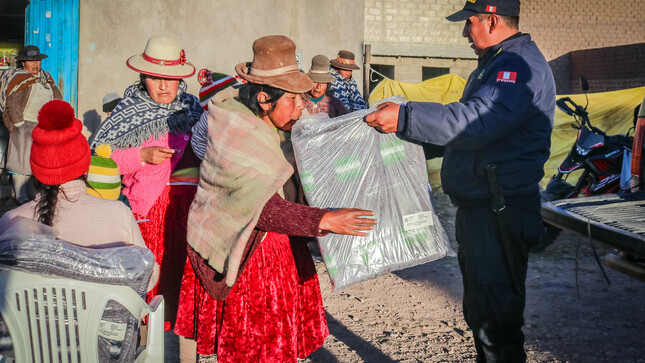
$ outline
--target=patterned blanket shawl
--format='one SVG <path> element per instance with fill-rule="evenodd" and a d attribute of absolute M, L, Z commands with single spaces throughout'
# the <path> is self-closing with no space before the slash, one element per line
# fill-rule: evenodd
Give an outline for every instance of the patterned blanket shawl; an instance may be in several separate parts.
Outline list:
<path fill-rule="evenodd" d="M 217 271 L 226 275 L 226 284 L 232 287 L 236 279 L 245 247 L 267 201 L 280 189 L 293 173 L 293 169 L 283 156 L 277 131 L 262 120 L 258 118 L 245 106 L 232 98 L 218 104 L 210 104 L 208 112 L 208 143 L 205 156 L 200 169 L 200 181 L 198 190 L 189 212 L 187 240 L 191 247 Z"/>
<path fill-rule="evenodd" d="M 49 85 L 51 86 L 55 86 L 54 80 L 49 73 L 41 69 L 36 77 L 35 76 L 23 69 L 12 69 L 1 72 L 0 76 L 0 113 L 5 111 L 7 97 L 13 93 L 20 91 L 28 87 L 37 82 L 41 83 L 45 86 Z"/>
<path fill-rule="evenodd" d="M 127 88 L 122 99 L 110 115 L 102 124 L 96 135 L 92 144 L 92 149 L 101 144 L 110 144 L 113 148 L 124 149 L 140 146 L 144 142 L 152 135 L 157 138 L 168 132 L 177 134 L 188 133 L 190 129 L 199 119 L 203 111 L 196 97 L 186 92 L 186 83 L 182 80 L 179 85 L 179 89 L 176 97 L 170 104 L 162 104 L 152 100 L 147 91 L 140 90 L 137 84 L 132 85 Z"/>

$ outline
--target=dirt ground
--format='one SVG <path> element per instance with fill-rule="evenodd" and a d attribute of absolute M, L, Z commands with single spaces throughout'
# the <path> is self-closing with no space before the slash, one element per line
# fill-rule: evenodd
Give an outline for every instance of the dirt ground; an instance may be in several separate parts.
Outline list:
<path fill-rule="evenodd" d="M 340 292 L 333 293 L 323 262 L 317 262 L 330 333 L 323 347 L 308 357 L 304 362 L 455 362 L 474 361 L 476 356 L 471 332 L 463 320 L 461 312 L 461 277 L 456 257 L 447 257 L 440 260 L 388 274 L 351 286 Z M 570 233 L 562 233 L 556 241 L 542 252 L 531 254 L 527 280 L 527 301 L 524 332 L 526 336 L 525 346 L 529 362 L 645 362 L 645 283 L 639 281 L 606 268 L 611 284 L 607 284 L 595 260 L 588 241 Z M 445 195 L 435 193 L 438 212 L 455 250 L 454 229 L 454 209 Z M 613 251 L 609 248 L 597 244 L 600 255 Z"/>
<path fill-rule="evenodd" d="M 324 264 L 317 258 L 317 264 L 330 332 L 324 346 L 305 359 L 305 363 L 350 362 L 453 362 L 475 361 L 472 334 L 464 322 L 461 312 L 461 278 L 456 257 L 447 257 L 440 260 L 388 274 L 349 287 L 333 294 Z M 595 261 L 588 241 L 569 233 L 564 233 L 544 251 L 530 256 L 527 284 L 527 305 L 525 315 L 526 350 L 529 362 L 645 362 L 645 283 L 607 269 L 611 284 L 607 284 Z M 439 216 L 455 250 L 454 229 L 454 209 L 445 195 L 435 193 Z M 178 341 L 175 335 L 168 331 L 166 338 L 166 362 L 178 362 Z M 15 205 L 6 199 L 5 185 L 0 185 L 0 215 Z M 611 252 L 609 248 L 598 245 L 600 255 Z M 581 293 L 578 298 L 576 285 Z"/>

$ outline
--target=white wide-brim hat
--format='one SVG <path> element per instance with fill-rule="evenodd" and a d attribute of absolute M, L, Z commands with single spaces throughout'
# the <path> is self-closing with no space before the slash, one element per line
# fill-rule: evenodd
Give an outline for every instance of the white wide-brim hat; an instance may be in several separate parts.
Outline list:
<path fill-rule="evenodd" d="M 131 57 L 126 61 L 126 65 L 133 70 L 143 74 L 166 78 L 177 79 L 181 79 L 190 77 L 195 74 L 196 70 L 192 63 L 186 60 L 184 51 L 176 40 L 172 38 L 164 36 L 153 36 L 148 41 L 145 49 L 143 53 Z"/>

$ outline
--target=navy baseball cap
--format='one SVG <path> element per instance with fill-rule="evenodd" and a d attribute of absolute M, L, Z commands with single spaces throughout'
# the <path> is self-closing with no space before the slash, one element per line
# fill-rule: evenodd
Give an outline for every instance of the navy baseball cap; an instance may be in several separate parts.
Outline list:
<path fill-rule="evenodd" d="M 474 15 L 484 13 L 495 14 L 505 16 L 519 16 L 520 12 L 520 0 L 467 0 L 463 9 L 445 18 L 452 22 L 464 21 Z"/>

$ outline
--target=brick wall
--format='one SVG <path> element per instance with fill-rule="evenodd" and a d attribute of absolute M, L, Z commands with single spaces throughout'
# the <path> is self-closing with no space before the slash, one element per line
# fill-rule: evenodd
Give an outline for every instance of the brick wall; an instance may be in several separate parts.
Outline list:
<path fill-rule="evenodd" d="M 523 32 L 530 33 L 545 55 L 548 61 L 573 51 L 639 43 L 645 42 L 645 32 L 642 25 L 642 19 L 645 12 L 645 2 L 641 0 L 622 0 L 618 1 L 596 0 L 526 0 L 522 2 L 520 27 Z"/>
<path fill-rule="evenodd" d="M 522 4 L 520 26 L 521 31 L 531 34 L 552 67 L 559 94 L 579 90 L 578 81 L 580 72 L 587 73 L 593 91 L 597 91 L 594 87 L 605 90 L 645 85 L 643 66 L 645 62 L 645 53 L 642 49 L 645 38 L 641 19 L 645 13 L 645 0 L 608 1 L 604 0 L 524 0 Z M 365 44 L 379 43 L 409 45 L 421 44 L 439 47 L 468 47 L 468 41 L 460 35 L 464 23 L 449 23 L 444 17 L 462 8 L 465 0 L 365 0 Z M 417 66 L 435 66 L 445 62 L 428 56 L 422 61 L 409 61 L 394 54 L 381 54 L 371 62 L 387 64 L 399 64 L 407 70 L 400 72 L 408 79 L 398 79 L 403 81 L 416 82 L 417 72 L 409 69 L 413 62 Z M 457 71 L 462 75 L 475 68 L 476 62 L 469 61 L 467 70 L 463 66 Z"/>
<path fill-rule="evenodd" d="M 365 0 L 365 43 L 422 43 L 458 45 L 465 45 L 469 43 L 459 36 L 463 25 L 451 23 L 443 19 L 446 15 L 456 11 L 463 7 L 464 0 Z"/>
<path fill-rule="evenodd" d="M 645 43 L 593 49 L 575 51 L 566 55 L 569 61 L 569 73 L 568 84 L 563 83 L 558 91 L 562 94 L 567 93 L 576 93 L 581 92 L 579 79 L 582 74 L 588 80 L 591 92 L 601 92 L 629 88 L 645 86 Z"/>

